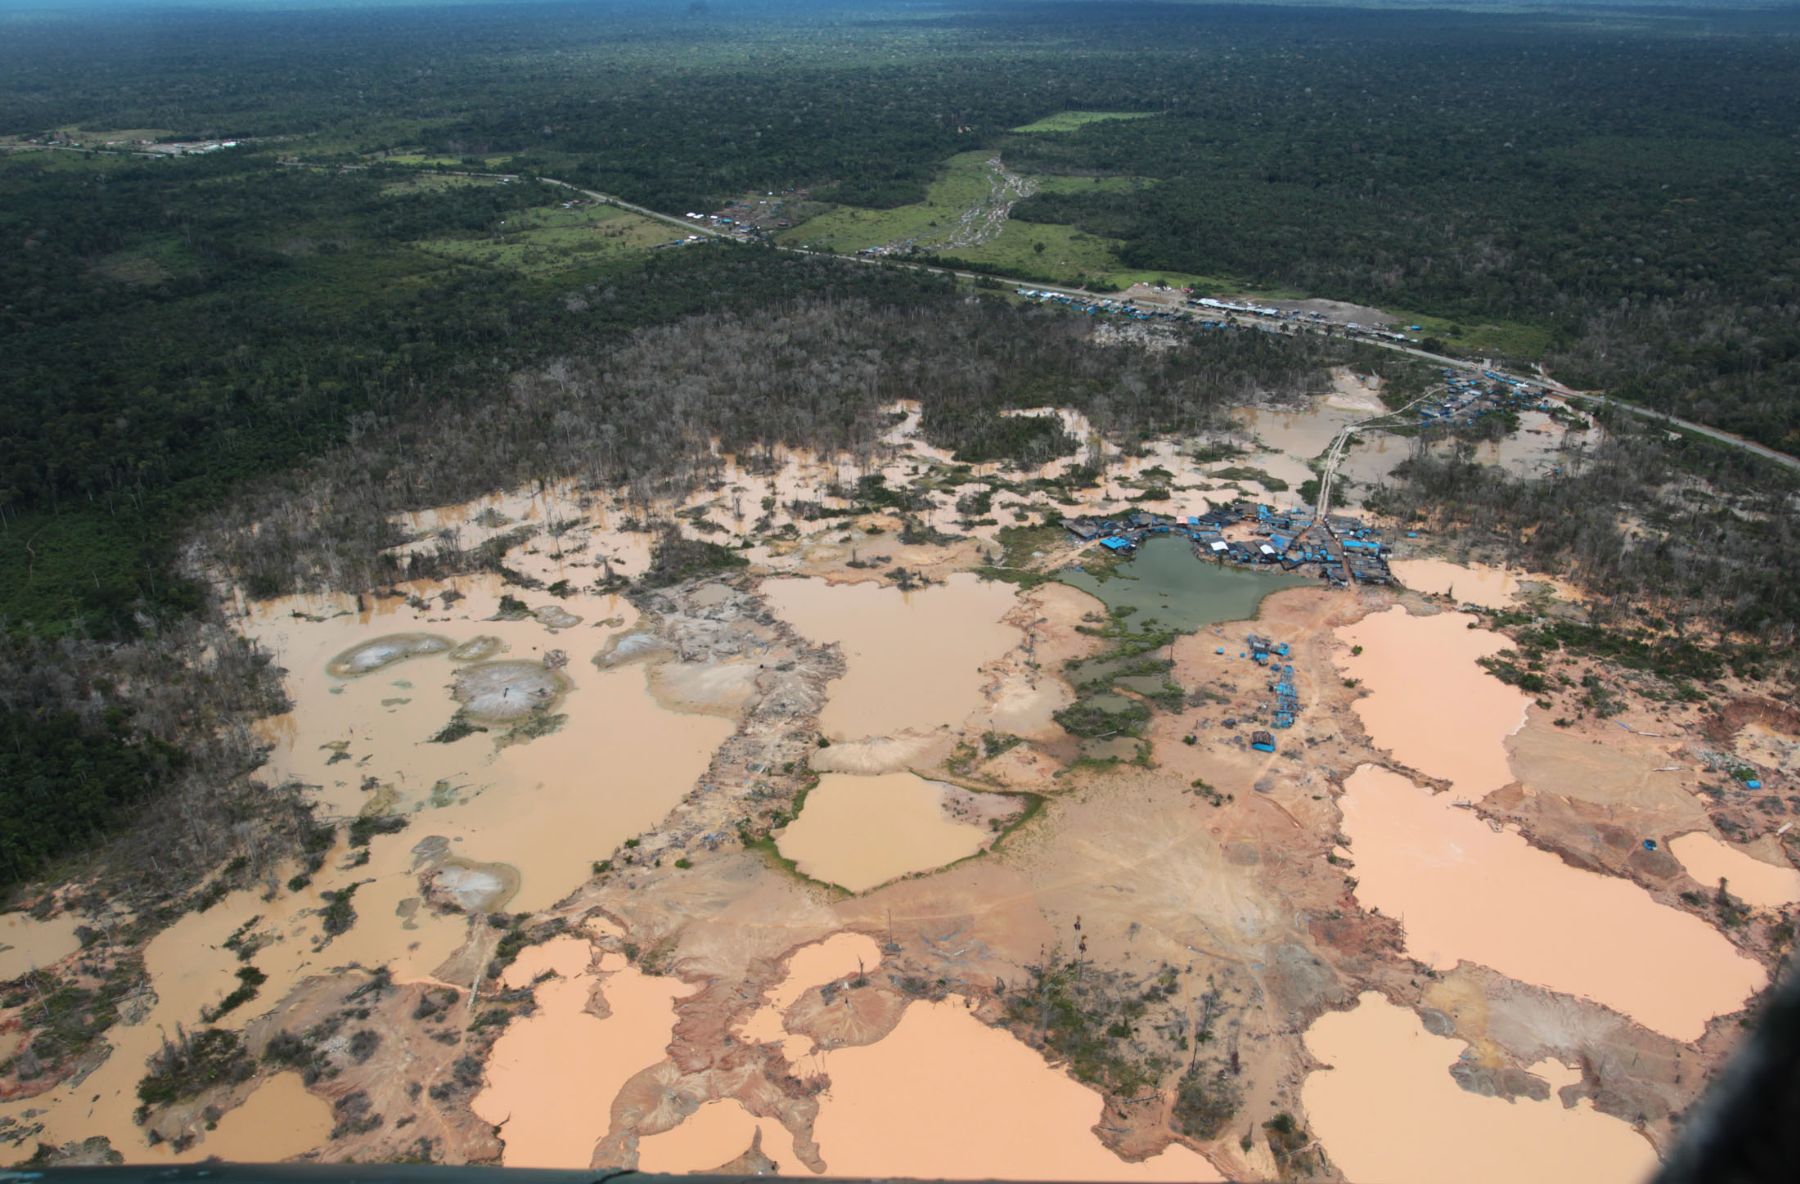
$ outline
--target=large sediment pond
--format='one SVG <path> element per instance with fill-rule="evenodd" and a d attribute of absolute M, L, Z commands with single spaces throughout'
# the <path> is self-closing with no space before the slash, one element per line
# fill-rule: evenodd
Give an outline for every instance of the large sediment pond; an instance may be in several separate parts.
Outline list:
<path fill-rule="evenodd" d="M 1524 724 L 1529 698 L 1484 671 L 1477 662 L 1511 647 L 1507 637 L 1477 627 L 1480 619 L 1464 613 L 1414 615 L 1397 605 L 1337 631 L 1345 647 L 1335 657 L 1344 675 L 1358 679 L 1368 693 L 1354 705 L 1374 745 L 1389 750 L 1396 760 L 1422 773 L 1450 781 L 1458 799 L 1472 801 L 1513 781 L 1503 742 Z"/>
<path fill-rule="evenodd" d="M 1285 588 L 1313 586 L 1318 582 L 1278 572 L 1247 570 L 1196 558 L 1189 542 L 1172 536 L 1148 539 L 1131 560 L 1119 565 L 1103 580 L 1086 571 L 1063 571 L 1057 578 L 1097 598 L 1110 609 L 1129 608 L 1136 610 L 1131 624 L 1138 627 L 1152 620 L 1182 631 L 1192 631 L 1220 622 L 1254 618 L 1264 597 Z"/>
<path fill-rule="evenodd" d="M 569 935 L 525 951 L 505 974 L 507 987 L 535 986 L 536 1014 L 511 1024 L 494 1047 L 486 1068 L 487 1085 L 473 1102 L 475 1113 L 501 1128 L 504 1167 L 586 1169 L 590 1164 L 596 1144 L 610 1129 L 612 1103 L 628 1079 L 665 1058 L 676 1020 L 674 1002 L 693 990 L 676 979 L 649 977 L 614 954 L 601 958 L 595 972 L 593 947 L 585 937 Z M 610 1014 L 603 1020 L 589 1011 L 590 997 L 601 997 Z"/>
<path fill-rule="evenodd" d="M 1350 1011 L 1328 1013 L 1314 1022 L 1305 1035 L 1307 1050 L 1326 1066 L 1307 1075 L 1302 1094 L 1308 1121 L 1345 1179 L 1393 1184 L 1436 1184 L 1450 1178 L 1472 1184 L 1641 1184 L 1658 1162 L 1650 1143 L 1625 1122 L 1594 1110 L 1586 1098 L 1567 1108 L 1559 1098 L 1506 1100 L 1465 1091 L 1449 1073 L 1467 1047 L 1461 1041 L 1429 1033 L 1415 1014 L 1368 991 Z M 1580 1072 L 1552 1061 L 1532 1067 L 1553 1089 L 1580 1081 Z"/>
<path fill-rule="evenodd" d="M 819 727 L 832 741 L 886 735 L 906 731 L 926 731 L 957 724 L 982 706 L 980 668 L 1019 642 L 1018 630 L 1000 621 L 1015 603 L 1014 587 L 961 572 L 939 585 L 907 592 L 877 583 L 835 584 L 819 579 L 765 580 L 761 590 L 775 612 L 812 641 L 838 644 L 843 650 L 847 672 L 831 684 Z"/>
<path fill-rule="evenodd" d="M 1101 1096 L 1054 1068 L 1013 1036 L 983 1024 L 954 996 L 942 1002 L 912 1002 L 894 1031 L 875 1044 L 832 1051 L 824 1060 L 832 1088 L 822 1097 L 814 1131 L 829 1176 L 872 1178 L 1127 1181 L 1210 1181 L 1223 1179 L 1205 1158 L 1178 1146 L 1140 1163 L 1128 1163 L 1102 1145 L 1094 1130 L 1104 1108 Z M 979 1072 L 959 1071 L 955 1066 L 979 1066 Z"/>
<path fill-rule="evenodd" d="M 945 811 L 946 787 L 907 772 L 870 776 L 825 774 L 807 797 L 798 817 L 782 832 L 777 847 L 804 874 L 860 893 L 903 875 L 942 866 L 980 851 L 994 835 L 988 829 L 950 818 Z"/>
<path fill-rule="evenodd" d="M 1389 770 L 1363 765 L 1347 780 L 1341 802 L 1344 829 L 1355 864 L 1357 902 L 1403 922 L 1409 954 L 1443 971 L 1466 959 L 1511 977 L 1593 1000 L 1683 1042 L 1697 1039 L 1714 1016 L 1735 1011 L 1767 981 L 1762 966 L 1737 952 L 1723 935 L 1700 919 L 1660 903 L 1631 881 L 1575 869 L 1509 829 L 1497 831 L 1471 812 Z"/>

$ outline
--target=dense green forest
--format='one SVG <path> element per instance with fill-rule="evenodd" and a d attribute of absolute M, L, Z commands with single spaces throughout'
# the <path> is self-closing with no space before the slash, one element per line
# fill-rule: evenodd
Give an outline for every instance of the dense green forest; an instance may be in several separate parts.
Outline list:
<path fill-rule="evenodd" d="M 664 211 L 711 210 L 748 192 L 800 191 L 812 210 L 916 203 L 950 156 L 982 150 L 1039 175 L 1133 179 L 1045 189 L 1012 216 L 1103 237 L 1130 266 L 1224 277 L 1230 285 L 1358 301 L 1457 323 L 1498 320 L 1530 328 L 1552 373 L 1786 447 L 1800 448 L 1800 19 L 1793 10 L 1594 9 L 1572 12 L 979 1 L 965 5 L 530 3 L 301 11 L 174 9 L 0 17 L 0 660 L 20 677 L 0 706 L 0 818 L 31 839 L 0 849 L 0 881 L 32 872 L 161 796 L 228 781 L 248 811 L 249 741 L 219 747 L 217 722 L 271 701 L 254 654 L 199 679 L 174 676 L 224 652 L 179 558 L 206 522 L 216 554 L 262 591 L 324 579 L 317 538 L 291 524 L 257 537 L 237 528 L 283 499 L 332 507 L 316 521 L 359 578 L 380 578 L 387 511 L 566 469 L 644 485 L 694 479 L 696 440 L 868 445 L 880 400 L 928 390 L 926 431 L 972 457 L 1061 447 L 994 416 L 1001 407 L 1072 400 L 1118 437 L 1204 422 L 1235 390 L 1303 390 L 1342 346 L 1224 333 L 1158 361 L 1094 349 L 1053 312 L 1013 310 L 917 272 L 833 264 L 757 246 L 571 251 L 548 266 L 510 266 L 509 230 L 570 196 L 533 176 L 584 183 Z M 1435 514 L 1459 498 L 1502 526 L 1509 508 L 1595 505 L 1647 462 L 1621 444 L 1603 468 L 1544 490 L 1513 490 L 1463 466 L 1420 463 L 1386 496 L 1400 513 Z M 1694 592 L 1733 575 L 1706 550 L 1643 552 L 1617 544 L 1607 580 L 1662 577 Z M 1792 614 L 1780 579 L 1743 582 L 1717 609 L 1745 628 Z M 111 132 L 128 141 L 238 140 L 238 147 L 165 159 L 78 150 Z M 42 823 L 47 771 L 75 771 L 83 788 L 58 827 Z M 1129 111 L 1145 118 L 1023 133 L 1011 130 L 1063 111 Z M 164 672 L 167 696 L 113 676 L 121 664 Z M 507 185 L 440 174 L 469 168 L 522 174 Z M 568 403 L 567 389 L 617 391 L 619 398 Z"/>

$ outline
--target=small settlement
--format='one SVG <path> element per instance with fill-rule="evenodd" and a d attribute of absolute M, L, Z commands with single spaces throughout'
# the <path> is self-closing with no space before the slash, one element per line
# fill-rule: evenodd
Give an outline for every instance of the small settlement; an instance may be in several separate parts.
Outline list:
<path fill-rule="evenodd" d="M 1486 369 L 1478 376 L 1446 367 L 1442 372 L 1444 388 L 1439 396 L 1419 404 L 1418 415 L 1421 426 L 1474 420 L 1490 414 L 1514 413 L 1527 409 L 1548 412 L 1555 411 L 1544 391 L 1521 380 Z"/>
<path fill-rule="evenodd" d="M 1332 514 L 1320 523 L 1305 506 L 1281 511 L 1268 506 L 1234 503 L 1181 519 L 1136 508 L 1116 517 L 1087 516 L 1062 520 L 1064 529 L 1081 541 L 1095 541 L 1114 554 L 1129 555 L 1147 538 L 1169 534 L 1189 539 L 1196 558 L 1246 567 L 1278 566 L 1282 571 L 1318 577 L 1340 588 L 1354 583 L 1384 585 L 1394 582 L 1387 561 L 1390 550 L 1377 529 L 1352 516 Z"/>

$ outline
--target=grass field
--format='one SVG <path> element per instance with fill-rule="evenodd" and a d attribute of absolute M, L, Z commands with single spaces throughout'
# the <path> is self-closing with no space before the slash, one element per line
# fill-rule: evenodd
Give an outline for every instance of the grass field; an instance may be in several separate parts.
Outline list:
<path fill-rule="evenodd" d="M 1122 285 L 1163 274 L 1124 270 L 1116 255 L 1117 241 L 1083 233 L 1068 225 L 1006 222 L 998 236 L 981 245 L 953 248 L 944 245 L 965 210 L 985 200 L 990 192 L 989 152 L 968 152 L 950 158 L 922 202 L 884 210 L 837 206 L 780 236 L 780 241 L 848 253 L 879 245 L 912 242 L 922 251 L 1002 270 L 1012 275 L 1033 276 L 1068 284 L 1095 280 Z M 1102 191 L 1125 192 L 1151 183 L 1136 177 L 1035 176 L 1030 179 L 1038 192 Z M 1170 282 L 1183 283 L 1196 279 L 1167 272 Z"/>
<path fill-rule="evenodd" d="M 1055 133 L 1072 131 L 1099 122 L 1153 118 L 1157 112 L 1127 112 L 1071 111 L 1058 113 L 1012 129 L 1016 133 Z"/>
<path fill-rule="evenodd" d="M 961 213 L 985 198 L 989 191 L 989 152 L 976 151 L 955 155 L 946 162 L 943 173 L 929 186 L 925 201 L 884 210 L 841 205 L 778 236 L 783 243 L 807 244 L 842 253 L 905 240 L 917 240 L 923 249 L 929 249 L 932 240 L 951 233 Z"/>
<path fill-rule="evenodd" d="M 402 152 L 377 157 L 381 163 L 410 167 L 432 168 L 436 167 L 457 168 L 493 169 L 510 158 L 509 154 L 463 157 L 415 152 Z"/>
<path fill-rule="evenodd" d="M 595 205 L 566 209 L 559 206 L 533 208 L 508 220 L 494 235 L 475 238 L 440 238 L 415 244 L 421 250 L 440 258 L 534 275 L 545 275 L 609 261 L 640 252 L 680 237 L 679 231 L 662 223 L 609 206 Z"/>
<path fill-rule="evenodd" d="M 449 189 L 482 186 L 495 186 L 501 182 L 485 178 L 443 174 L 426 171 L 421 171 L 393 178 L 383 185 L 381 190 L 382 196 L 396 196 L 444 191 Z"/>
<path fill-rule="evenodd" d="M 1402 326 L 1421 325 L 1421 331 L 1412 336 L 1437 338 L 1457 354 L 1484 354 L 1495 358 L 1529 362 L 1543 357 L 1551 345 L 1552 332 L 1546 328 L 1512 322 L 1462 320 L 1418 314 L 1396 312 L 1391 314 Z"/>

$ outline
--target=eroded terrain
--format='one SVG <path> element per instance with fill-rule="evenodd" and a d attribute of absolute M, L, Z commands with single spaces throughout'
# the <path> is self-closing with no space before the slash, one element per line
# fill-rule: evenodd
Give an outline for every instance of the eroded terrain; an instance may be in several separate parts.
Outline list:
<path fill-rule="evenodd" d="M 1570 656 L 1524 691 L 1497 610 L 1578 613 L 1577 589 L 1453 564 L 1427 539 L 1400 542 L 1421 588 L 1332 588 L 1160 554 L 1155 581 L 1056 528 L 1061 516 L 1135 503 L 1173 514 L 1282 495 L 1371 394 L 1346 375 L 1318 404 L 1240 420 L 1251 471 L 1203 441 L 1160 441 L 1127 456 L 1072 413 L 1058 413 L 1102 471 L 1090 484 L 1064 459 L 1031 473 L 960 464 L 917 438 L 918 408 L 903 406 L 878 458 L 722 457 L 708 489 L 657 511 L 695 551 L 675 579 L 662 574 L 643 506 L 614 491 L 556 486 L 413 515 L 405 554 L 494 550 L 492 571 L 323 596 L 238 604 L 238 625 L 284 667 L 291 711 L 260 722 L 269 784 L 301 783 L 319 834 L 309 858 L 257 884 L 219 868 L 215 889 L 135 945 L 140 926 L 50 897 L 3 921 L 0 1131 L 17 1159 L 297 1158 L 1029 1179 L 1435 1178 L 1446 1160 L 1503 1165 L 1549 1180 L 1640 1179 L 1739 1034 L 1738 1020 L 1783 952 L 1800 886 L 1784 821 L 1795 721 L 1726 674 L 1699 700 L 1618 679 L 1605 712 L 1575 710 L 1596 668 Z M 29 1055 L 53 984 L 83 989 L 128 982 L 94 1052 L 57 1064 Z M 1249 657 L 1251 633 L 1278 640 L 1302 709 L 1265 752 L 1250 743 L 1270 703 L 1270 671 Z"/>

